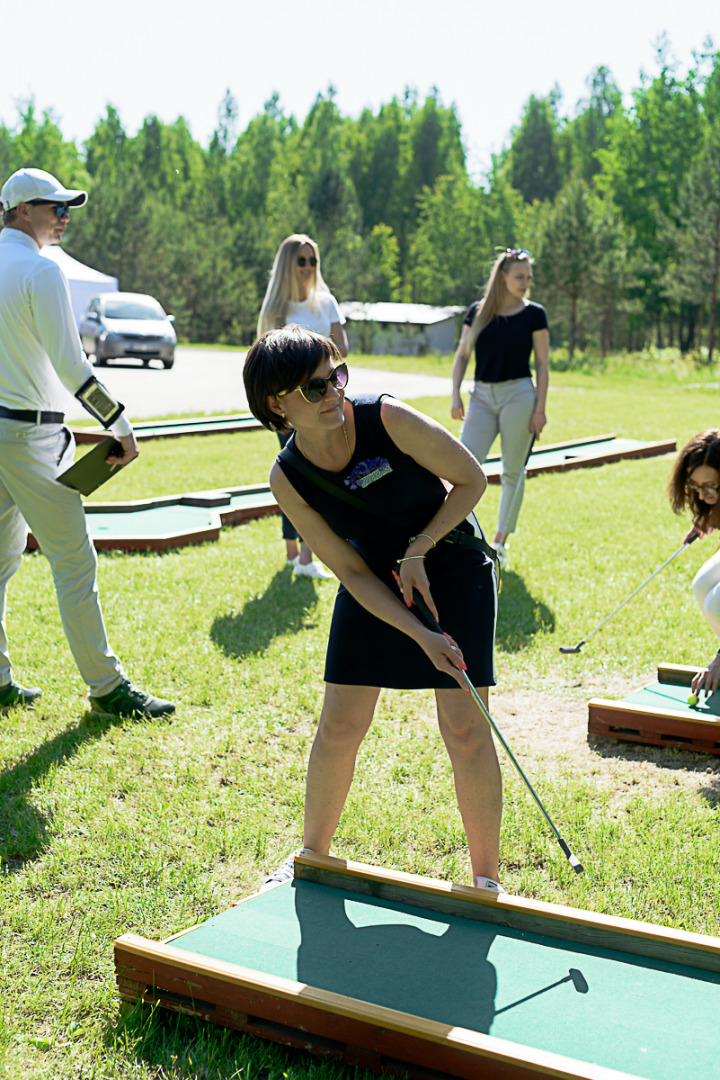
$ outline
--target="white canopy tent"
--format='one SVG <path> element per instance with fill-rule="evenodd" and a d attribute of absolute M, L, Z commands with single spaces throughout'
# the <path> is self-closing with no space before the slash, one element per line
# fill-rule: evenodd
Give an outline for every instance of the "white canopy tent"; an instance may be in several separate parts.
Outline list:
<path fill-rule="evenodd" d="M 68 281 L 70 289 L 73 312 L 78 326 L 91 298 L 99 293 L 118 291 L 118 280 L 79 262 L 57 245 L 46 246 L 41 249 L 41 254 L 59 265 Z"/>

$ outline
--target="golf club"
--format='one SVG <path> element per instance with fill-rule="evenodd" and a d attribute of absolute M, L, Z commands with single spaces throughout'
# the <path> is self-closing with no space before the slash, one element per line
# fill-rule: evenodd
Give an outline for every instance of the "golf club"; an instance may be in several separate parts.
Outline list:
<path fill-rule="evenodd" d="M 559 651 L 564 654 L 579 653 L 583 645 L 604 626 L 606 622 L 625 606 L 633 597 L 672 561 L 678 556 L 693 542 L 698 538 L 699 533 L 695 532 L 683 543 L 683 545 L 668 558 L 619 605 L 583 639 L 576 646 L 560 646 Z"/>
<path fill-rule="evenodd" d="M 465 671 L 460 671 L 468 690 L 503 747 L 551 827 L 564 854 L 574 871 L 579 874 L 583 871 L 583 866 L 572 852 L 551 818 L 533 787 L 493 719 L 469 677 Z M 425 624 L 434 631 L 443 634 L 442 629 L 432 614 L 418 591 L 413 590 L 413 602 Z"/>
<path fill-rule="evenodd" d="M 551 984 L 542 988 L 495 1011 L 495 1017 L 501 1013 L 526 1002 L 554 988 L 567 982 L 572 982 L 576 992 L 584 994 L 589 992 L 589 987 L 582 973 L 578 969 L 570 968 L 569 974 Z"/>

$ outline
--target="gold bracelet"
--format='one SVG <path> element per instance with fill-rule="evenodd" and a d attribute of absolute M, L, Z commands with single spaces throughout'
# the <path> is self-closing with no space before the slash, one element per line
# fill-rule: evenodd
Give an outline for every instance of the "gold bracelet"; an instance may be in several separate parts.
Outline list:
<path fill-rule="evenodd" d="M 398 565 L 404 561 L 408 561 L 412 559 L 424 559 L 427 557 L 424 555 L 415 555 L 411 556 L 406 556 L 395 561 Z"/>
<path fill-rule="evenodd" d="M 433 545 L 433 549 L 437 546 L 436 542 L 433 537 L 426 533 L 422 532 L 416 536 L 411 537 L 409 543 L 411 543 L 421 537 L 425 537 L 430 540 Z"/>

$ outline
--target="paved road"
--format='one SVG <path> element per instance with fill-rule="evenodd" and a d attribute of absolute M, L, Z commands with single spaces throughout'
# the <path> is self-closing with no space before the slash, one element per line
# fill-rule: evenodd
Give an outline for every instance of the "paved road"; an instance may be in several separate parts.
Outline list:
<path fill-rule="evenodd" d="M 97 370 L 98 377 L 107 384 L 112 393 L 127 406 L 128 416 L 133 419 L 202 413 L 232 413 L 248 411 L 242 381 L 243 352 L 179 347 L 176 352 L 175 366 L 169 372 L 155 365 L 144 370 L 140 361 L 111 361 L 108 366 Z M 388 392 L 406 400 L 417 397 L 451 395 L 451 379 L 434 376 L 403 374 L 355 368 L 351 367 L 350 388 L 358 393 Z M 88 419 L 88 414 L 73 398 L 66 412 L 68 420 Z"/>

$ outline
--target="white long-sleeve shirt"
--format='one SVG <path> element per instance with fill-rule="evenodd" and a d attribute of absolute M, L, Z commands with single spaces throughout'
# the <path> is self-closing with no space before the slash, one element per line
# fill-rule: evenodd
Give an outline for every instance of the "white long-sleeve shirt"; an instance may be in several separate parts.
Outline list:
<path fill-rule="evenodd" d="M 84 354 L 72 311 L 68 284 L 59 266 L 50 260 L 43 258 L 34 239 L 19 229 L 5 228 L 0 233 L 0 405 L 13 409 L 65 412 L 68 392 L 73 395 L 94 375 L 92 367 Z M 122 414 L 111 428 L 116 435 L 130 434 L 131 426 Z"/>

